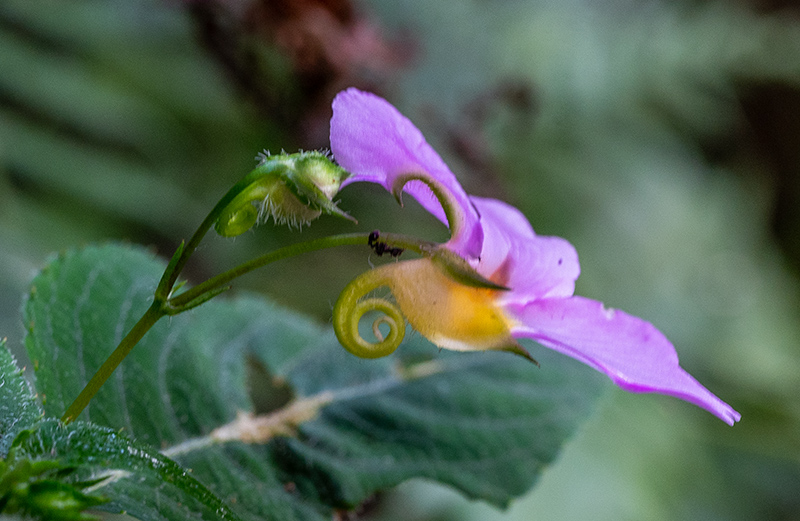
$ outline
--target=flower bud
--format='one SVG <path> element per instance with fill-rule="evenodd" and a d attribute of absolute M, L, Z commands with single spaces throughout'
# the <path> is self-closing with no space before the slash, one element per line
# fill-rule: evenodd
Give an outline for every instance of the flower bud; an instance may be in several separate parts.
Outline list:
<path fill-rule="evenodd" d="M 333 200 L 342 182 L 349 174 L 330 160 L 325 154 L 318 152 L 302 152 L 294 154 L 283 154 L 272 156 L 266 153 L 258 155 L 261 160 L 257 167 L 233 188 L 223 200 L 224 206 L 214 228 L 222 236 L 230 237 L 239 235 L 258 223 L 265 222 L 271 217 L 276 224 L 286 224 L 291 228 L 301 228 L 324 213 L 335 215 L 354 221 L 354 219 L 338 208 Z"/>

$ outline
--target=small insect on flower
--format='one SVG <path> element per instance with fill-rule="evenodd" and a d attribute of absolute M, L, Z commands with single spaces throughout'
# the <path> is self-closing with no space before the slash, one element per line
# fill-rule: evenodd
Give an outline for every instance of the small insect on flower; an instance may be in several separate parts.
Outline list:
<path fill-rule="evenodd" d="M 375 252 L 378 256 L 382 256 L 385 252 L 395 258 L 399 257 L 404 251 L 404 249 L 399 247 L 390 247 L 387 242 L 379 241 L 380 232 L 377 229 L 369 234 L 368 239 L 368 244 Z"/>
<path fill-rule="evenodd" d="M 380 235 L 380 232 L 377 230 L 375 230 L 369 234 L 368 239 L 368 245 L 372 248 L 374 248 L 377 242 Z"/>

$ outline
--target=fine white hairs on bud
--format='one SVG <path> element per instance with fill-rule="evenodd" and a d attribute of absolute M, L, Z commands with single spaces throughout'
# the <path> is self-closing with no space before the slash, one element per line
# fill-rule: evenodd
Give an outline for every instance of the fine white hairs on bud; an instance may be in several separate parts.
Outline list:
<path fill-rule="evenodd" d="M 341 183 L 349 174 L 330 160 L 328 152 L 301 152 L 289 155 L 284 153 L 272 155 L 267 149 L 255 156 L 258 163 L 255 169 L 232 189 L 236 193 L 220 214 L 215 226 L 216 231 L 221 235 L 229 237 L 238 235 L 255 225 L 267 222 L 271 216 L 275 224 L 286 225 L 293 229 L 301 229 L 324 213 L 335 215 L 351 220 L 355 220 L 338 208 L 332 198 L 338 193 Z"/>

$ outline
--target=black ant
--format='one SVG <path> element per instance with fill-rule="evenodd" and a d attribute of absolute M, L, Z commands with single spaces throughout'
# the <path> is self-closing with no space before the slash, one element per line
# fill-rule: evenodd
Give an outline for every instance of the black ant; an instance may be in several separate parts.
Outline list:
<path fill-rule="evenodd" d="M 377 255 L 382 256 L 385 252 L 393 257 L 399 257 L 405 249 L 397 247 L 389 247 L 387 243 L 379 240 L 380 232 L 376 230 L 369 234 L 368 239 L 368 245 L 373 248 Z"/>

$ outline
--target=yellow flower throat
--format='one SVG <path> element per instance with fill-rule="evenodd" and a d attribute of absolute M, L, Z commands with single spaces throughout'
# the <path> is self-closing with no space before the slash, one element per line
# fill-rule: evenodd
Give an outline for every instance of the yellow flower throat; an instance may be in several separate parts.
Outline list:
<path fill-rule="evenodd" d="M 423 258 L 385 266 L 378 269 L 386 271 L 387 283 L 399 306 L 409 323 L 424 336 L 440 347 L 462 351 L 496 349 L 506 349 L 517 345 L 509 331 L 511 322 L 493 302 L 499 291 L 462 285 L 447 275 L 429 259 Z"/>

